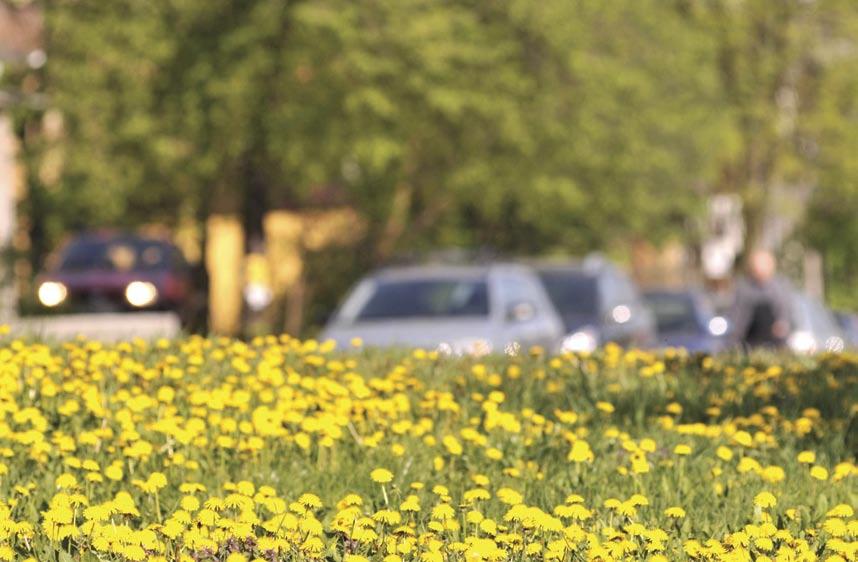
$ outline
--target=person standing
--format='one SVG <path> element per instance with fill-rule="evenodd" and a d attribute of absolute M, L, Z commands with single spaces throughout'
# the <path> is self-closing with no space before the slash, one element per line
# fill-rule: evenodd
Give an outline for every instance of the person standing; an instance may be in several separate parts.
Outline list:
<path fill-rule="evenodd" d="M 748 261 L 748 274 L 739 280 L 731 313 L 731 321 L 734 344 L 752 348 L 763 347 L 774 348 L 784 347 L 790 332 L 790 317 L 789 294 L 787 285 L 777 274 L 777 263 L 772 253 L 764 250 L 754 250 Z"/>

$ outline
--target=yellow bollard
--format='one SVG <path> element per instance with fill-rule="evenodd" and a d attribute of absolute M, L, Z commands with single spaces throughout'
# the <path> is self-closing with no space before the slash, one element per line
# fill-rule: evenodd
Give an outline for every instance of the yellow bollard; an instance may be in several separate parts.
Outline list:
<path fill-rule="evenodd" d="M 212 215 L 207 219 L 206 266 L 209 278 L 209 305 L 210 327 L 213 333 L 221 335 L 236 335 L 240 330 L 242 306 L 244 247 L 244 232 L 240 217 L 236 215 Z"/>

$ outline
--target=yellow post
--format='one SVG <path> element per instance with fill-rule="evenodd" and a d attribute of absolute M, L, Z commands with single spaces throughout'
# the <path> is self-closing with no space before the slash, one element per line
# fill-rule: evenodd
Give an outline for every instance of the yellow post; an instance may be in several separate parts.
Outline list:
<path fill-rule="evenodd" d="M 244 233 L 240 218 L 236 215 L 211 215 L 207 221 L 206 266 L 209 278 L 209 305 L 210 327 L 213 333 L 224 335 L 234 335 L 238 333 L 241 321 L 244 248 Z"/>
<path fill-rule="evenodd" d="M 321 251 L 334 246 L 348 246 L 357 244 L 364 234 L 366 227 L 365 222 L 351 208 L 340 208 L 323 210 L 298 212 L 283 210 L 272 211 L 265 216 L 264 225 L 272 285 L 275 296 L 284 304 L 284 329 L 291 334 L 297 334 L 303 325 L 307 296 L 305 261 L 307 254 Z"/>

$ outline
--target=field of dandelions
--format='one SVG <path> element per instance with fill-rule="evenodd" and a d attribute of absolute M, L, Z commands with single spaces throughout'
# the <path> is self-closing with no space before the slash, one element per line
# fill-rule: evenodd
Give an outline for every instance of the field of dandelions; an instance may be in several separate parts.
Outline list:
<path fill-rule="evenodd" d="M 246 341 L 200 338 L 106 345 L 84 340 L 59 345 L 24 341 L 0 334 L 0 560 L 75 561 L 411 561 L 592 560 L 855 561 L 858 550 L 858 466 L 858 356 L 846 354 L 801 358 L 786 356 L 691 356 L 679 351 L 657 354 L 609 347 L 592 355 L 550 356 L 536 349 L 515 357 L 452 358 L 425 351 L 377 352 L 356 347 L 339 351 L 324 343 L 272 337 Z"/>

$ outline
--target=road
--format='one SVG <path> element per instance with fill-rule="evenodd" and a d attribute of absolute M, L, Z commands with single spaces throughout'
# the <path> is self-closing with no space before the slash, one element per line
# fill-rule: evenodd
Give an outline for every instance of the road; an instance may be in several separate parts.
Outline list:
<path fill-rule="evenodd" d="M 179 317 L 173 313 L 120 313 L 74 314 L 40 317 L 29 317 L 13 319 L 10 323 L 12 333 L 24 337 L 36 337 L 48 340 L 68 340 L 80 335 L 103 342 L 112 342 L 137 338 L 152 339 L 177 336 L 181 331 Z"/>

